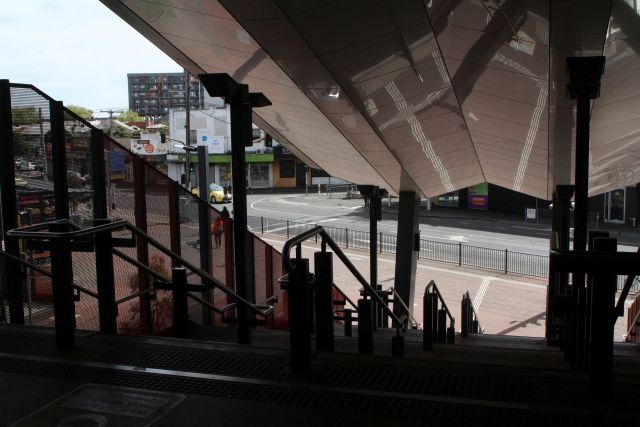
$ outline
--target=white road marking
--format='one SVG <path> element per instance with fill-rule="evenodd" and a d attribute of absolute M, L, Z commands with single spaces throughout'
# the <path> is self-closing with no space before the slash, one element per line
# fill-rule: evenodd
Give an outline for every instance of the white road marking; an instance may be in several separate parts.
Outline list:
<path fill-rule="evenodd" d="M 311 203 L 296 202 L 290 201 L 285 198 L 277 198 L 277 202 L 304 206 L 304 205 L 308 205 Z"/>
<path fill-rule="evenodd" d="M 448 239 L 453 241 L 466 243 L 468 240 L 465 236 L 461 235 L 452 235 L 448 237 Z"/>
<path fill-rule="evenodd" d="M 481 285 L 473 301 L 473 305 L 476 311 L 478 311 L 481 304 L 485 295 L 489 285 L 492 280 L 492 279 L 488 278 L 484 278 L 482 281 Z"/>
<path fill-rule="evenodd" d="M 522 229 L 538 231 L 549 231 L 550 233 L 551 229 L 549 228 L 539 228 L 533 227 L 519 226 L 513 225 L 512 228 Z"/>
<path fill-rule="evenodd" d="M 340 218 L 330 218 L 323 220 L 317 222 L 321 223 L 332 222 L 337 220 Z"/>

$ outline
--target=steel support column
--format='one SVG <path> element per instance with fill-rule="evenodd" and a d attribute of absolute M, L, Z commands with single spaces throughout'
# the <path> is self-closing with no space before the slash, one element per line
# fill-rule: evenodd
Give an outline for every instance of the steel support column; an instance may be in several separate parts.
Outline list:
<path fill-rule="evenodd" d="M 7 237 L 6 232 L 17 227 L 17 208 L 15 183 L 14 152 L 12 125 L 11 104 L 10 85 L 9 80 L 0 80 L 0 164 L 4 165 L 0 169 L 0 203 L 2 210 L 2 239 L 5 243 L 5 251 L 19 257 L 19 243 L 17 239 Z M 24 315 L 21 283 L 18 264 L 5 258 L 2 264 L 6 267 L 1 277 L 7 280 L 0 287 L 0 304 L 4 304 L 2 297 L 6 295 L 9 303 L 10 323 L 24 324 Z"/>
<path fill-rule="evenodd" d="M 198 170 L 198 180 L 199 196 L 200 202 L 198 203 L 199 221 L 200 262 L 200 268 L 212 274 L 211 233 L 211 210 L 209 206 L 209 193 L 208 154 L 208 150 L 206 146 L 197 146 Z M 211 315 L 207 310 L 203 310 L 202 317 L 202 323 L 205 327 L 211 324 Z M 211 302 L 211 291 L 208 289 L 202 292 L 201 296 L 206 302 Z"/>
<path fill-rule="evenodd" d="M 397 238 L 395 272 L 395 280 L 394 287 L 401 298 L 409 308 L 413 307 L 415 291 L 415 276 L 417 260 L 417 253 L 415 246 L 415 236 L 419 230 L 419 215 L 420 201 L 415 192 L 400 192 L 400 196 L 398 214 Z M 398 316 L 404 314 L 400 304 L 394 304 L 394 313 Z"/>
<path fill-rule="evenodd" d="M 250 93 L 247 85 L 238 83 L 226 73 L 215 73 L 213 74 L 200 74 L 199 78 L 209 94 L 213 96 L 224 97 L 226 102 L 230 104 L 231 122 L 233 196 L 235 283 L 237 293 L 246 300 L 255 302 L 255 296 L 253 242 L 252 236 L 247 229 L 245 147 L 252 145 L 252 108 L 271 105 L 270 101 L 261 93 Z M 238 324 L 238 343 L 251 344 L 250 315 L 245 306 L 239 305 L 237 310 Z"/>
<path fill-rule="evenodd" d="M 250 242 L 250 234 L 247 230 L 246 177 L 245 146 L 250 145 L 251 139 L 251 107 L 249 101 L 248 85 L 239 84 L 235 99 L 231 103 L 232 168 L 233 196 L 233 212 L 235 279 L 236 292 L 242 297 L 250 301 L 255 301 L 255 292 L 253 276 L 253 258 L 249 250 Z M 248 313 L 245 307 L 238 305 L 238 342 L 244 344 L 251 344 L 251 334 Z"/>
<path fill-rule="evenodd" d="M 589 169 L 589 136 L 591 100 L 599 97 L 600 87 L 600 79 L 604 69 L 605 57 L 576 57 L 567 59 L 567 71 L 569 78 L 567 89 L 569 97 L 577 101 L 575 167 L 575 198 L 573 251 L 585 251 L 587 247 L 588 189 Z M 579 295 L 584 294 L 585 282 L 585 274 L 575 272 L 572 276 L 572 291 L 571 295 L 573 304 L 576 309 L 571 316 L 571 324 L 569 344 L 570 359 L 573 368 L 578 368 L 576 348 L 584 348 L 584 337 L 578 332 L 583 332 L 578 324 L 581 300 Z"/>

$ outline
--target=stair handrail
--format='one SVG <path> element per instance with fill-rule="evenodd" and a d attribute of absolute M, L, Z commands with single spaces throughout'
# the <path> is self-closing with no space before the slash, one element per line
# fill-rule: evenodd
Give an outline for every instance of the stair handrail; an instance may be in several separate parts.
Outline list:
<path fill-rule="evenodd" d="M 221 291 L 256 314 L 266 318 L 273 310 L 273 305 L 263 310 L 254 304 L 241 297 L 207 272 L 197 267 L 172 251 L 140 229 L 124 220 L 115 221 L 100 225 L 83 228 L 67 219 L 53 221 L 45 222 L 29 226 L 20 227 L 7 231 L 7 236 L 19 238 L 23 238 L 39 240 L 47 240 L 64 238 L 70 240 L 77 237 L 93 236 L 97 233 L 111 231 L 121 230 L 125 229 L 138 236 L 167 256 L 176 261 L 199 276 L 206 281 L 210 282 L 211 286 Z M 44 232 L 39 230 L 48 229 L 50 225 L 69 225 L 72 231 L 60 231 L 54 232 L 48 231 Z"/>
<path fill-rule="evenodd" d="M 357 304 L 353 302 L 339 286 L 335 283 L 333 283 L 333 287 L 341 296 L 345 298 L 345 301 L 349 303 L 353 309 L 356 309 L 357 311 Z"/>
<path fill-rule="evenodd" d="M 31 263 L 5 251 L 0 249 L 0 255 L 10 259 L 26 267 L 34 270 L 43 275 L 47 277 L 52 278 L 52 273 L 46 270 L 35 264 Z M 98 294 L 79 285 L 72 281 L 71 286 L 78 291 L 86 294 L 98 300 Z"/>
<path fill-rule="evenodd" d="M 425 289 L 425 294 L 428 293 L 431 288 L 434 290 L 437 297 L 440 301 L 442 306 L 445 310 L 446 313 L 449 318 L 451 324 L 455 324 L 455 319 L 452 315 L 445 302 L 434 280 L 431 280 Z"/>
<path fill-rule="evenodd" d="M 391 291 L 393 295 L 395 300 L 399 301 L 401 307 L 405 310 L 408 315 L 409 320 L 413 321 L 413 325 L 420 326 L 420 324 L 417 320 L 411 313 L 409 309 L 404 301 L 397 291 L 396 291 L 394 287 L 390 287 L 388 291 Z"/>
<path fill-rule="evenodd" d="M 366 298 L 367 294 L 377 301 L 383 309 L 396 323 L 396 325 L 403 325 L 409 317 L 405 314 L 398 316 L 388 307 L 383 300 L 346 256 L 335 242 L 324 229 L 322 226 L 317 226 L 309 230 L 291 238 L 284 244 L 282 252 L 283 260 L 283 265 L 286 271 L 293 271 L 294 267 L 290 258 L 290 252 L 293 246 L 301 245 L 301 243 L 319 234 L 322 239 L 322 249 L 325 250 L 327 245 L 331 248 L 338 257 L 365 289 L 364 296 Z"/>

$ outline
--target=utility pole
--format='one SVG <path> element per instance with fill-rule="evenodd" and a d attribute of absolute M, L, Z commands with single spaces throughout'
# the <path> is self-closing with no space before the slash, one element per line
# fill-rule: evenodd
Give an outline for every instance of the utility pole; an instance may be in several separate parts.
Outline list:
<path fill-rule="evenodd" d="M 121 110 L 114 110 L 110 108 L 111 109 L 105 110 L 100 110 L 100 112 L 105 112 L 109 113 L 109 137 L 113 138 L 113 115 L 114 113 L 121 114 L 125 111 Z"/>
<path fill-rule="evenodd" d="M 191 109 L 190 94 L 191 85 L 190 80 L 190 74 L 187 69 L 184 70 L 185 76 L 186 97 L 186 101 L 185 130 L 186 135 L 185 144 L 188 148 L 191 142 L 190 137 L 190 133 L 191 129 L 190 122 L 190 113 Z M 186 170 L 186 181 L 185 183 L 187 188 L 191 189 L 190 169 L 191 155 L 189 150 L 185 150 L 186 156 L 186 160 L 185 164 Z M 199 167 L 203 167 L 203 165 L 199 165 Z"/>

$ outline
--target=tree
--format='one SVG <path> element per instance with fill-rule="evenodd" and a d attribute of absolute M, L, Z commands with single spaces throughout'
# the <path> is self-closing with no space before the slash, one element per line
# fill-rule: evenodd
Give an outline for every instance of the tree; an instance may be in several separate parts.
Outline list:
<path fill-rule="evenodd" d="M 35 107 L 21 107 L 19 108 L 12 108 L 11 112 L 12 116 L 12 121 L 14 126 L 37 124 L 39 119 L 38 113 Z"/>
<path fill-rule="evenodd" d="M 126 123 L 133 122 L 143 122 L 144 120 L 138 113 L 129 109 L 128 109 L 124 111 L 124 112 L 117 116 L 117 119 L 122 122 Z"/>
<path fill-rule="evenodd" d="M 93 112 L 92 110 L 85 107 L 73 105 L 67 105 L 66 107 L 74 113 L 83 119 L 88 121 L 93 119 Z"/>
<path fill-rule="evenodd" d="M 15 156 L 25 156 L 29 151 L 29 146 L 24 137 L 21 133 L 13 132 L 13 140 L 15 145 L 14 152 Z"/>

